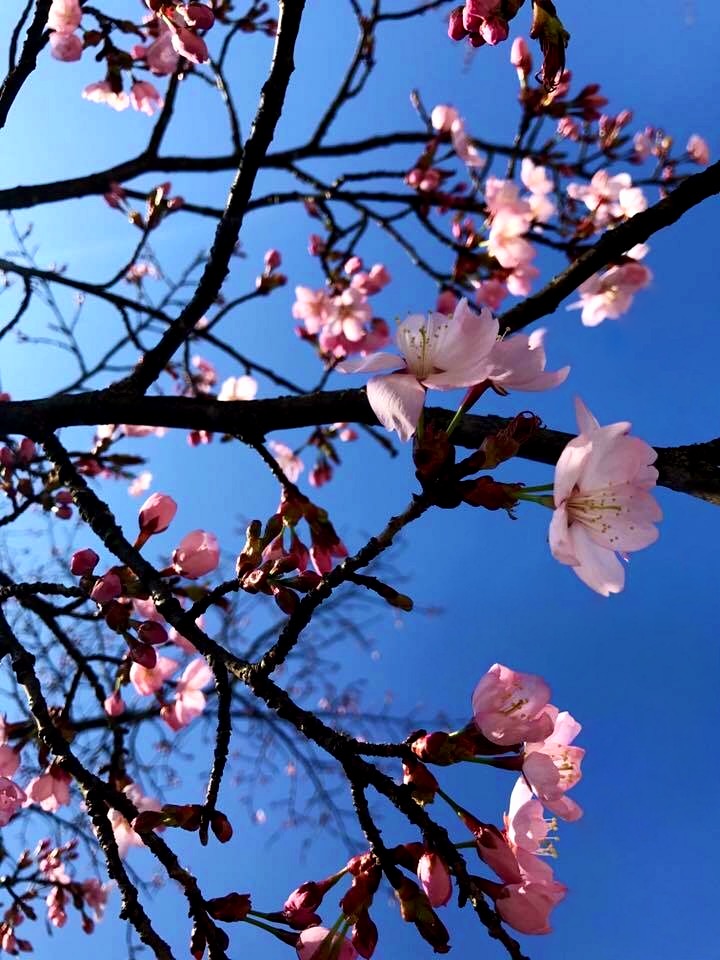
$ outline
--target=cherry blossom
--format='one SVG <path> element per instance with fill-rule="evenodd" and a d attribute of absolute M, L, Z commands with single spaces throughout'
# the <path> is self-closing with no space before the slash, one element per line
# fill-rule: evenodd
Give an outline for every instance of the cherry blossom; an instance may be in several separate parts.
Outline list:
<path fill-rule="evenodd" d="M 6 826 L 17 811 L 25 804 L 27 797 L 24 791 L 10 779 L 4 776 L 0 776 L 0 827 Z"/>
<path fill-rule="evenodd" d="M 630 262 L 614 266 L 602 274 L 596 274 L 579 286 L 580 301 L 569 305 L 567 309 L 582 309 L 581 320 L 584 326 L 596 326 L 607 318 L 616 319 L 628 311 L 637 292 L 647 287 L 652 279 L 652 272 L 642 264 Z"/>
<path fill-rule="evenodd" d="M 219 401 L 238 400 L 248 401 L 254 399 L 258 390 L 258 383 L 251 375 L 242 375 L 240 376 L 227 378 L 223 383 L 217 398 Z"/>
<path fill-rule="evenodd" d="M 540 853 L 552 824 L 544 818 L 544 810 L 541 801 L 535 798 L 524 777 L 519 777 L 511 793 L 507 814 L 505 816 L 505 834 L 513 850 L 517 853 L 518 849 L 522 849 L 532 854 Z"/>
<path fill-rule="evenodd" d="M 53 0 L 48 15 L 47 25 L 48 29 L 55 31 L 59 34 L 72 34 L 80 25 L 82 17 L 82 11 L 80 5 L 79 0 Z"/>
<path fill-rule="evenodd" d="M 555 509 L 550 527 L 550 545 L 553 556 L 562 563 L 570 565 L 581 580 L 594 590 L 604 596 L 620 592 L 624 587 L 625 571 L 618 555 L 641 549 L 653 543 L 659 536 L 655 525 L 662 517 L 662 512 L 649 491 L 656 485 L 658 473 L 652 465 L 657 457 L 656 451 L 641 439 L 628 436 L 631 423 L 619 422 L 602 427 L 578 397 L 575 403 L 580 434 L 565 447 L 556 465 L 554 491 Z"/>
<path fill-rule="evenodd" d="M 527 934 L 550 934 L 549 914 L 556 905 L 563 900 L 567 892 L 567 887 L 556 881 L 552 880 L 546 883 L 530 881 L 505 885 L 495 899 L 496 909 L 504 921 L 515 930 Z"/>
<path fill-rule="evenodd" d="M 578 783 L 581 777 L 581 763 L 586 750 L 571 744 L 582 728 L 569 713 L 560 711 L 550 704 L 545 710 L 545 714 L 552 719 L 554 726 L 551 734 L 540 742 L 525 744 L 523 773 L 533 791 L 544 806 L 563 819 L 573 821 L 582 817 L 582 807 L 563 795 Z"/>
<path fill-rule="evenodd" d="M 75 62 L 81 59 L 83 48 L 83 43 L 81 37 L 74 33 L 65 33 L 55 32 L 51 34 L 49 42 L 50 46 L 51 54 L 55 59 L 65 62 Z"/>
<path fill-rule="evenodd" d="M 468 307 L 467 299 L 458 303 L 452 317 L 432 312 L 428 316 L 412 315 L 397 327 L 396 342 L 402 357 L 384 353 L 376 353 L 359 360 L 345 362 L 337 368 L 346 373 L 400 369 L 391 374 L 370 378 L 367 387 L 368 400 L 380 422 L 389 430 L 395 430 L 403 441 L 409 439 L 415 431 L 423 405 L 426 389 L 446 390 L 471 385 L 485 380 L 490 366 L 489 355 L 497 339 L 498 323 L 486 309 L 477 314 Z"/>
<path fill-rule="evenodd" d="M 196 530 L 185 536 L 172 555 L 172 564 L 177 573 L 189 579 L 196 579 L 216 569 L 219 562 L 219 545 L 216 537 L 211 533 L 201 530 Z"/>
<path fill-rule="evenodd" d="M 130 104 L 130 99 L 125 91 L 115 92 L 112 88 L 108 80 L 92 83 L 85 87 L 82 92 L 82 97 L 87 100 L 97 103 L 104 103 L 117 111 L 122 111 L 128 108 Z"/>
<path fill-rule="evenodd" d="M 144 81 L 137 81 L 132 85 L 130 93 L 130 102 L 133 108 L 138 111 L 144 113 L 148 116 L 153 116 L 155 112 L 162 108 L 164 101 L 158 90 L 151 83 Z"/>
<path fill-rule="evenodd" d="M 350 941 L 322 926 L 314 926 L 300 932 L 296 947 L 299 960 L 319 960 L 323 958 L 332 956 L 333 960 L 354 960 L 359 955 Z"/>
<path fill-rule="evenodd" d="M 545 711 L 550 697 L 550 688 L 542 678 L 536 675 L 518 672 L 496 662 L 478 682 L 472 696 L 472 705 L 475 724 L 487 739 L 499 745 L 509 746 L 528 740 L 542 740 L 552 732 L 553 722 Z"/>
<path fill-rule="evenodd" d="M 491 366 L 486 377 L 500 393 L 510 389 L 535 392 L 550 389 L 563 383 L 569 374 L 570 367 L 566 366 L 557 371 L 551 372 L 545 370 L 546 358 L 543 344 L 546 331 L 541 328 L 528 335 L 518 334 L 497 342 L 490 355 Z"/>
<path fill-rule="evenodd" d="M 200 657 L 193 660 L 188 664 L 176 685 L 174 702 L 162 714 L 163 718 L 173 730 L 177 730 L 187 725 L 204 711 L 207 699 L 201 689 L 211 682 L 213 676 L 212 671 L 204 659 Z"/>
<path fill-rule="evenodd" d="M 140 696 L 147 696 L 157 693 L 163 686 L 166 680 L 174 674 L 178 667 L 178 661 L 164 656 L 158 656 L 155 665 L 149 668 L 134 662 L 130 668 L 129 675 L 130 681 Z"/>
<path fill-rule="evenodd" d="M 138 833 L 133 829 L 128 821 L 115 809 L 111 809 L 108 813 L 118 849 L 119 856 L 124 859 L 130 848 L 134 846 L 143 846 L 144 842 Z M 139 812 L 147 810 L 159 810 L 161 805 L 157 800 L 144 796 L 139 786 L 134 783 L 130 783 L 122 791 L 135 806 Z"/>
<path fill-rule="evenodd" d="M 288 445 L 277 440 L 269 440 L 268 446 L 272 452 L 272 454 L 280 465 L 280 468 L 291 483 L 297 483 L 298 478 L 305 468 L 305 465 L 299 457 L 295 455 Z"/>
<path fill-rule="evenodd" d="M 66 772 L 53 764 L 48 770 L 39 776 L 32 779 L 27 786 L 26 791 L 28 799 L 26 803 L 37 803 L 45 812 L 55 812 L 62 806 L 70 804 L 70 788 L 71 778 Z"/>
<path fill-rule="evenodd" d="M 689 139 L 686 148 L 688 154 L 693 161 L 699 165 L 706 166 L 710 163 L 710 152 L 708 144 L 701 136 L 694 134 Z"/>

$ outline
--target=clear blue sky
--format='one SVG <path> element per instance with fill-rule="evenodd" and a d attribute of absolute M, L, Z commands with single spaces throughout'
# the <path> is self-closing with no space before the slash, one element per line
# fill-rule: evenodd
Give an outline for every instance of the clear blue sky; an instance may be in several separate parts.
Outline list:
<path fill-rule="evenodd" d="M 523 938 L 534 960 L 712 960 L 716 955 L 716 866 L 720 843 L 712 801 L 719 785 L 712 752 L 718 720 L 717 576 L 718 508 L 663 490 L 658 493 L 665 515 L 657 545 L 632 557 L 625 594 L 606 600 L 592 593 L 550 556 L 546 541 L 549 513 L 527 504 L 517 520 L 467 509 L 430 514 L 411 529 L 392 559 L 409 577 L 407 589 L 419 606 L 440 607 L 442 615 L 383 619 L 372 627 L 374 658 L 348 640 L 339 678 L 365 677 L 367 710 L 379 709 L 389 689 L 399 714 L 420 703 L 420 715 L 466 716 L 475 680 L 496 660 L 547 677 L 558 706 L 568 709 L 584 724 L 585 777 L 575 793 L 587 812 L 578 824 L 561 826 L 556 876 L 571 889 L 549 937 Z M 638 436 L 659 445 L 705 440 L 719 434 L 716 234 L 718 205 L 715 199 L 651 241 L 654 282 L 625 317 L 589 331 L 562 308 L 547 321 L 550 365 L 572 364 L 570 380 L 553 394 L 494 401 L 485 409 L 511 413 L 530 405 L 550 426 L 573 430 L 572 397 L 578 392 L 603 423 L 630 419 Z M 579 5 L 563 0 L 558 8 L 573 36 L 568 59 L 578 85 L 600 81 L 613 111 L 634 109 L 636 126 L 661 125 L 682 145 L 694 131 L 707 137 L 714 159 L 720 150 L 717 68 L 720 10 L 712 0 L 663 0 Z M 377 51 L 381 63 L 357 109 L 348 112 L 331 139 L 413 125 L 408 92 L 418 86 L 426 104 L 456 104 L 474 134 L 496 140 L 513 133 L 516 85 L 507 46 L 465 57 L 464 48 L 446 41 L 440 16 L 432 13 L 416 24 L 385 27 Z M 1 187 L 92 171 L 138 151 L 148 133 L 148 119 L 80 101 L 80 87 L 100 77 L 91 57 L 71 66 L 44 57 L 2 137 Z M 277 909 L 295 883 L 329 874 L 346 858 L 342 847 L 318 833 L 298 865 L 304 834 L 268 841 L 282 826 L 284 808 L 263 802 L 269 822 L 255 825 L 237 787 L 228 779 L 221 797 L 237 829 L 232 844 L 202 852 L 193 838 L 176 838 L 212 895 L 250 890 L 259 909 Z M 182 503 L 174 531 L 205 527 L 218 533 L 230 559 L 239 546 L 239 521 L 272 512 L 277 494 L 251 457 L 218 445 L 190 451 L 183 437 L 128 443 L 127 450 L 152 452 L 156 486 Z M 284 209 L 252 218 L 241 236 L 248 260 L 234 262 L 228 292 L 248 289 L 268 246 L 281 248 L 289 286 L 239 315 L 233 339 L 240 350 L 307 384 L 317 377 L 314 362 L 292 334 L 291 308 L 294 284 L 320 285 L 319 270 L 304 249 L 311 222 Z M 346 459 L 334 482 L 317 494 L 352 549 L 408 501 L 414 484 L 408 448 L 393 463 L 367 441 L 342 448 Z M 41 262 L 64 262 L 70 274 L 105 277 L 132 247 L 137 233 L 95 198 L 18 214 L 20 224 L 34 222 Z M 343 32 L 337 0 L 310 2 L 278 145 L 300 142 L 339 75 L 355 37 Z M 376 236 L 360 250 L 368 262 L 387 262 L 394 281 L 373 303 L 387 319 L 432 307 L 435 292 L 392 247 Z M 20 400 L 61 387 L 68 370 L 59 354 L 4 344 L 0 356 L 2 386 Z M 193 84 L 168 144 L 171 152 L 219 153 L 225 142 L 222 112 L 203 87 Z M 451 792 L 483 819 L 499 822 L 513 778 L 473 768 L 448 773 Z M 81 938 L 75 916 L 51 941 L 35 935 L 35 956 L 45 960 L 58 950 L 104 951 L 109 960 L 125 957 L 124 938 L 110 916 L 91 942 Z M 271 47 L 265 37 L 245 39 L 232 64 L 246 130 Z M 210 242 L 213 223 L 178 214 L 156 246 L 179 263 Z M 445 911 L 457 960 L 503 955 L 470 917 L 449 906 Z M 412 930 L 391 919 L 382 923 L 377 958 L 414 958 L 431 954 Z M 157 898 L 161 929 L 183 956 L 185 921 L 175 893 Z M 190 199 L 221 203 L 229 177 L 215 174 L 197 183 L 176 176 L 173 185 Z M 241 929 L 233 931 L 231 955 L 289 956 L 288 949 Z M 509 478 L 537 484 L 551 480 L 550 469 L 515 461 L 504 472 Z M 131 528 L 135 504 L 117 484 L 101 489 Z M 185 777 L 189 793 L 203 776 L 206 748 L 195 742 L 197 761 Z M 384 810 L 387 842 L 417 839 Z M 88 332 L 101 331 L 108 317 L 93 306 L 85 320 Z M 13 0 L 0 11 L 2 34 L 22 4 Z M 528 34 L 528 13 L 520 13 L 515 29 Z M 221 376 L 242 373 L 218 359 Z M 132 852 L 133 865 L 149 867 L 142 853 Z M 261 383 L 261 396 L 273 396 L 272 384 Z M 172 549 L 172 533 L 159 546 Z M 277 181 L 263 175 L 262 189 Z"/>

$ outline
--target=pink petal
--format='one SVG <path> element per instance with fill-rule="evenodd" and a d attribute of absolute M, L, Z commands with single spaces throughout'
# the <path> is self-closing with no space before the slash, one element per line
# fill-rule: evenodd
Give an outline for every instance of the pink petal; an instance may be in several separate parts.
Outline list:
<path fill-rule="evenodd" d="M 364 357 L 358 357 L 354 359 L 349 359 L 338 365 L 335 369 L 343 373 L 372 372 L 384 370 L 396 370 L 403 366 L 403 359 L 395 355 L 383 352 L 377 352 Z"/>
<path fill-rule="evenodd" d="M 622 591 L 625 583 L 625 568 L 613 551 L 604 548 L 594 543 L 584 525 L 576 523 L 569 529 L 575 554 L 580 562 L 572 568 L 579 578 L 589 587 L 605 597 Z"/>
<path fill-rule="evenodd" d="M 379 421 L 390 431 L 396 431 L 401 440 L 406 441 L 414 434 L 424 404 L 425 390 L 414 376 L 399 373 L 386 376 L 372 378 L 366 386 L 368 400 Z"/>

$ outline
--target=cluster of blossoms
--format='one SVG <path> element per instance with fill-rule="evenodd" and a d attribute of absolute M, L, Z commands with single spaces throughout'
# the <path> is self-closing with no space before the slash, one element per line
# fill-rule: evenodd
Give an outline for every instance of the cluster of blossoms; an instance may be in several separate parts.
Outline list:
<path fill-rule="evenodd" d="M 572 744 L 582 728 L 571 715 L 550 704 L 550 689 L 542 678 L 495 664 L 478 683 L 472 697 L 473 720 L 459 732 L 416 733 L 403 766 L 404 782 L 417 803 L 424 806 L 439 798 L 446 802 L 468 830 L 473 840 L 437 849 L 429 841 L 401 843 L 384 851 L 397 867 L 392 881 L 402 920 L 413 924 L 436 953 L 448 953 L 450 934 L 435 909 L 449 904 L 460 847 L 474 847 L 477 857 L 500 879 L 476 878 L 483 892 L 493 901 L 501 919 L 524 934 L 547 934 L 551 910 L 566 896 L 567 888 L 555 879 L 547 859 L 556 856 L 552 833 L 557 827 L 556 817 L 573 822 L 583 814 L 578 804 L 566 795 L 579 782 L 584 749 Z M 306 881 L 290 893 L 279 911 L 256 912 L 249 894 L 231 893 L 208 902 L 211 917 L 226 922 L 252 918 L 252 922 L 296 949 L 299 960 L 352 960 L 374 956 L 379 934 L 370 912 L 384 872 L 373 851 L 368 851 L 352 857 L 343 868 L 323 879 Z M 445 766 L 463 762 L 479 762 L 520 773 L 511 794 L 502 829 L 479 820 L 446 794 L 426 764 Z M 319 911 L 327 902 L 329 893 L 346 878 L 350 884 L 338 900 L 340 915 L 331 927 L 324 925 Z M 142 824 L 162 823 L 161 814 L 149 815 Z M 549 820 L 544 817 L 545 808 L 555 815 Z"/>
<path fill-rule="evenodd" d="M 448 801 L 473 836 L 479 857 L 503 882 L 481 879 L 483 891 L 494 900 L 499 915 L 513 928 L 527 934 L 550 933 L 549 913 L 566 895 L 566 886 L 556 881 L 546 858 L 556 855 L 549 836 L 557 821 L 544 819 L 543 807 L 563 820 L 574 821 L 582 815 L 582 808 L 565 794 L 579 782 L 584 749 L 571 745 L 582 728 L 567 712 L 560 712 L 550 703 L 550 687 L 538 676 L 518 672 L 496 663 L 479 682 L 472 696 L 473 723 L 452 735 L 440 732 L 422 735 L 411 746 L 420 763 L 405 766 L 405 779 L 426 803 L 438 794 Z M 503 830 L 482 822 L 445 795 L 424 764 L 446 765 L 466 761 L 476 761 L 521 773 L 512 791 Z M 432 906 L 444 905 L 450 898 L 451 888 L 448 867 L 436 853 L 417 870 Z"/>
<path fill-rule="evenodd" d="M 509 508 L 520 499 L 536 500 L 554 508 L 549 542 L 554 558 L 571 566 L 585 584 L 604 596 L 621 591 L 624 584 L 624 569 L 619 557 L 652 544 L 658 536 L 656 525 L 663 514 L 650 492 L 657 480 L 656 453 L 645 441 L 629 436 L 630 423 L 622 422 L 601 427 L 579 398 L 576 405 L 580 435 L 569 443 L 556 465 L 553 499 L 523 493 L 521 485 L 499 485 L 482 476 L 468 492 L 457 479 L 471 472 L 496 465 L 499 460 L 489 461 L 482 450 L 478 463 L 459 474 L 454 466 L 449 478 L 459 493 L 455 501 L 495 509 L 500 506 Z M 509 390 L 544 390 L 562 383 L 570 370 L 566 367 L 556 372 L 546 372 L 542 331 L 497 340 L 498 322 L 486 308 L 477 313 L 462 299 L 451 316 L 435 313 L 411 316 L 399 325 L 396 339 L 401 357 L 381 352 L 340 365 L 341 372 L 394 371 L 370 378 L 367 385 L 367 398 L 380 423 L 407 441 L 418 429 L 427 390 L 468 389 L 447 434 L 451 433 L 457 420 L 488 387 L 503 395 Z"/>
<path fill-rule="evenodd" d="M 145 20 L 144 29 L 148 44 L 135 44 L 130 51 L 121 50 L 112 42 L 109 28 L 112 22 L 109 18 L 101 18 L 96 29 L 85 29 L 82 39 L 78 33 L 83 15 L 79 0 L 52 0 L 47 26 L 51 30 L 50 43 L 52 56 L 61 61 L 74 62 L 81 58 L 84 49 L 102 45 L 98 59 L 105 59 L 107 66 L 106 79 L 88 85 L 81 95 L 89 101 L 103 103 L 118 111 L 131 107 L 150 116 L 163 106 L 163 97 L 152 83 L 134 78 L 134 72 L 138 65 L 143 66 L 156 76 L 167 76 L 174 73 L 181 57 L 193 65 L 208 61 L 209 54 L 203 36 L 214 24 L 215 16 L 211 7 L 201 2 L 180 3 L 175 0 L 145 0 L 152 13 Z M 129 72 L 133 78 L 129 94 L 124 90 L 123 72 Z"/>
<path fill-rule="evenodd" d="M 9 442 L 0 446 L 0 490 L 9 500 L 14 510 L 21 510 L 30 500 L 39 503 L 42 508 L 62 520 L 72 519 L 72 496 L 68 490 L 56 488 L 57 484 L 48 483 L 48 476 L 35 444 L 30 438 L 24 437 L 18 442 Z M 10 401 L 10 394 L 0 393 L 0 402 Z"/>
<path fill-rule="evenodd" d="M 325 512 L 297 490 L 285 487 L 277 512 L 270 518 L 263 529 L 260 520 L 252 521 L 247 528 L 246 542 L 236 561 L 236 573 L 241 588 L 251 594 L 261 593 L 272 596 L 279 608 L 287 613 L 292 613 L 298 602 L 298 593 L 305 593 L 319 584 L 321 576 L 332 570 L 334 560 L 346 557 L 348 552 Z M 310 534 L 310 548 L 306 546 L 297 534 L 297 526 L 304 519 Z M 308 569 L 311 564 L 314 570 Z"/>
<path fill-rule="evenodd" d="M 509 34 L 509 24 L 524 4 L 524 0 L 465 0 L 464 4 L 453 9 L 448 19 L 448 37 L 454 41 L 467 40 L 474 47 L 499 44 L 507 39 Z M 569 40 L 569 35 L 559 18 L 553 0 L 532 0 L 533 14 L 530 36 L 538 41 L 543 53 L 543 63 L 539 77 L 546 88 L 553 89 L 564 69 L 566 48 Z"/>
<path fill-rule="evenodd" d="M 114 567 L 98 577 L 94 572 L 100 558 L 91 548 L 85 548 L 74 553 L 70 561 L 70 572 L 80 578 L 80 584 L 99 606 L 101 615 L 110 629 L 122 636 L 127 643 L 129 660 L 149 670 L 157 665 L 156 647 L 169 641 L 169 635 L 157 617 L 148 617 L 148 607 L 137 602 L 149 599 L 127 567 Z M 207 531 L 197 530 L 186 535 L 172 553 L 171 565 L 162 572 L 163 576 L 196 580 L 215 570 L 219 564 L 220 552 L 217 538 Z M 148 498 L 139 510 L 139 534 L 134 545 L 139 549 L 153 536 L 167 530 L 175 515 L 178 506 L 170 496 L 155 493 Z M 137 620 L 134 615 L 139 613 L 143 619 Z"/>
<path fill-rule="evenodd" d="M 314 430 L 307 441 L 307 445 L 316 448 L 318 452 L 316 461 L 308 474 L 308 483 L 314 487 L 321 487 L 332 479 L 335 465 L 340 464 L 341 460 L 337 450 L 337 440 L 343 443 L 355 441 L 358 437 L 357 432 L 345 422 L 338 422 L 329 426 L 321 427 Z M 301 474 L 305 469 L 305 464 L 298 454 L 286 444 L 279 441 L 269 441 L 268 446 L 285 475 L 292 483 L 296 483 Z"/>
<path fill-rule="evenodd" d="M 337 359 L 356 353 L 364 353 L 381 348 L 389 341 L 388 327 L 384 320 L 373 316 L 373 310 L 368 298 L 380 292 L 391 280 L 389 273 L 383 265 L 377 263 L 366 272 L 359 257 L 353 256 L 344 265 L 345 278 L 338 281 L 335 292 L 329 292 L 323 289 L 315 290 L 300 286 L 296 287 L 296 299 L 292 309 L 292 317 L 303 321 L 303 326 L 296 329 L 298 336 L 316 345 L 323 355 Z"/>
<path fill-rule="evenodd" d="M 672 155 L 673 139 L 655 128 L 645 128 L 632 138 L 625 132 L 633 117 L 627 109 L 613 116 L 602 112 L 607 103 L 598 84 L 588 84 L 571 97 L 571 73 L 563 70 L 551 88 L 531 84 L 532 58 L 525 40 L 519 36 L 513 41 L 510 61 L 517 71 L 520 87 L 519 98 L 526 124 L 548 118 L 557 121 L 555 135 L 537 145 L 519 164 L 519 182 L 483 171 L 488 160 L 467 133 L 463 119 L 451 105 L 437 105 L 429 116 L 434 133 L 404 181 L 424 198 L 423 216 L 434 210 L 441 215 L 454 210 L 450 230 L 457 254 L 451 277 L 467 290 L 474 290 L 477 303 L 497 310 L 507 295 L 526 297 L 540 272 L 534 264 L 538 241 L 565 250 L 574 258 L 589 238 L 618 226 L 647 208 L 649 202 L 628 171 L 612 172 L 609 165 L 619 163 L 638 165 L 651 157 L 660 173 L 660 192 L 683 178 L 677 169 L 684 161 L 702 165 L 709 163 L 709 150 L 703 138 L 693 134 L 682 157 Z M 650 248 L 639 243 L 579 287 L 580 300 L 571 308 L 580 308 L 583 325 L 593 326 L 608 318 L 618 318 L 628 311 L 635 294 L 650 285 L 653 273 L 641 262 Z M 472 176 L 472 198 L 464 181 L 450 183 L 453 173 L 441 165 L 440 147 L 449 142 Z M 485 15 L 480 8 L 499 7 L 490 0 L 482 0 L 456 13 L 466 19 Z M 437 309 L 449 313 L 457 301 L 449 290 L 442 293 Z M 562 145 L 575 141 L 582 149 L 576 162 L 566 155 Z M 591 150 L 604 165 L 589 165 L 583 157 Z M 485 222 L 478 224 L 472 214 L 483 213 Z M 585 177 L 564 183 L 564 177 Z"/>
<path fill-rule="evenodd" d="M 74 880 L 69 871 L 71 862 L 77 859 L 77 839 L 55 847 L 49 839 L 42 839 L 33 851 L 24 850 L 16 861 L 13 869 L 5 872 L 4 883 L 13 894 L 13 905 L 4 912 L 0 927 L 0 950 L 11 955 L 33 951 L 32 943 L 18 935 L 18 928 L 26 918 L 37 919 L 33 903 L 49 888 L 45 901 L 48 922 L 55 927 L 63 927 L 67 921 L 67 908 L 70 904 L 80 913 L 83 932 L 93 933 L 96 922 L 102 919 L 107 901 L 110 886 L 92 878 L 82 881 Z M 20 894 L 18 888 L 26 887 Z"/>

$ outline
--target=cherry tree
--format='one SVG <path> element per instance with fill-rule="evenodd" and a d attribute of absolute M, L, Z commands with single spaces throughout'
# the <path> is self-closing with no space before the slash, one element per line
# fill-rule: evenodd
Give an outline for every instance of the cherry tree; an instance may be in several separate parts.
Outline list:
<path fill-rule="evenodd" d="M 600 83 L 575 75 L 569 26 L 551 0 L 351 0 L 334 10 L 328 34 L 355 35 L 355 46 L 334 88 L 296 66 L 311 10 L 302 0 L 231 2 L 29 0 L 11 12 L 8 73 L 0 89 L 0 133 L 8 150 L 36 84 L 57 82 L 75 145 L 95 116 L 114 133 L 68 177 L 64 158 L 33 129 L 50 174 L 37 182 L 0 188 L 0 207 L 8 213 L 0 336 L 15 386 L 0 397 L 4 546 L 0 578 L 0 637 L 4 674 L 0 760 L 0 813 L 4 853 L 0 949 L 12 955 L 37 948 L 45 919 L 55 928 L 78 919 L 88 935 L 106 910 L 128 922 L 128 949 L 164 958 L 234 956 L 254 936 L 304 960 L 381 956 L 389 897 L 396 921 L 416 928 L 416 949 L 448 953 L 458 908 L 468 910 L 498 956 L 526 957 L 568 892 L 556 854 L 558 822 L 569 835 L 584 812 L 573 794 L 583 763 L 582 702 L 554 703 L 551 678 L 488 658 L 468 679 L 466 706 L 442 700 L 416 711 L 373 710 L 359 678 L 332 680 L 351 643 L 369 646 L 375 617 L 408 618 L 418 557 L 402 553 L 401 541 L 417 523 L 444 523 L 481 523 L 488 510 L 521 524 L 530 511 L 547 514 L 547 549 L 569 584 L 573 576 L 607 603 L 626 588 L 627 557 L 656 543 L 662 525 L 657 486 L 716 504 L 720 499 L 720 438 L 658 447 L 603 411 L 601 397 L 573 397 L 557 310 L 587 329 L 628 317 L 654 283 L 651 237 L 720 191 L 720 174 L 702 130 L 682 139 L 625 109 L 612 113 Z M 333 835 L 339 853 L 311 878 L 293 856 L 285 857 L 274 903 L 246 886 L 218 890 L 211 869 L 220 849 L 243 854 L 233 799 L 241 788 L 257 823 L 268 818 L 259 797 L 282 772 L 285 834 Z M 517 83 L 504 109 L 513 130 L 484 140 L 480 117 L 425 98 L 421 66 L 442 46 L 474 66 L 492 57 Z M 423 43 L 409 122 L 376 105 L 397 30 L 416 30 Z M 349 550 L 363 519 L 363 457 L 401 464 L 406 504 L 381 503 L 384 523 Z M 197 501 L 223 500 L 218 471 L 234 476 L 233 502 L 221 503 L 222 529 L 191 528 Z M 561 389 L 578 429 L 566 434 L 545 422 L 546 395 Z M 272 363 L 243 325 L 261 315 L 285 347 Z M 507 777 L 503 809 L 483 801 L 481 765 Z M 112 269 L 63 245 L 70 218 Z M 181 905 L 175 922 L 155 910 L 152 874 Z M 304 136 L 286 145 L 289 114 L 305 97 Z M 121 124 L 140 113 L 142 147 L 129 151 Z M 401 285 L 409 313 L 393 319 L 383 298 Z M 260 260 L 250 251 L 270 215 L 274 237 Z M 161 462 L 174 464 L 178 484 L 158 486 L 155 475 Z M 263 471 L 260 496 L 244 489 L 248 464 Z M 337 488 L 345 509 L 328 509 L 325 494 Z M 442 558 L 470 593 L 473 577 Z M 509 581 L 504 604 L 522 593 Z"/>

